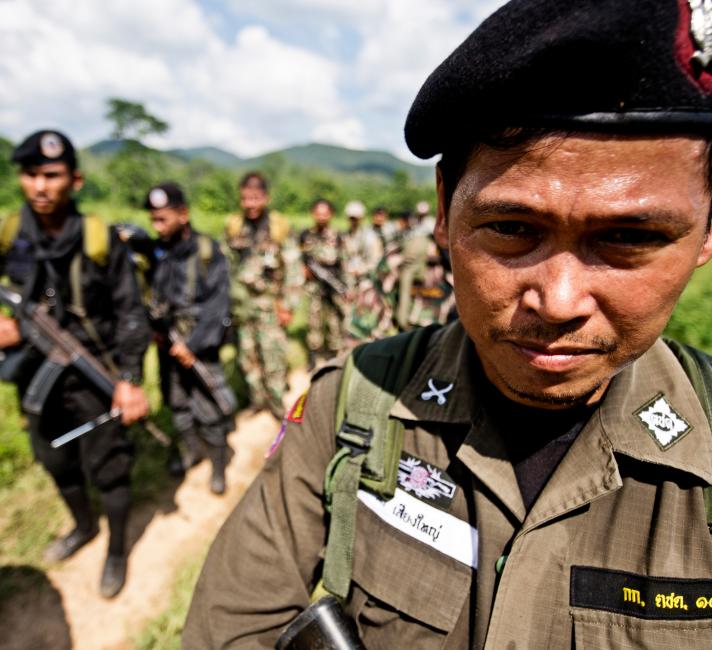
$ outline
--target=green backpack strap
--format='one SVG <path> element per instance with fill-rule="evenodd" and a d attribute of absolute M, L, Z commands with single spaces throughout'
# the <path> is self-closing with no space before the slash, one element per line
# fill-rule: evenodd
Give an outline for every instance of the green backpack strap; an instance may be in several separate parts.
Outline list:
<path fill-rule="evenodd" d="M 666 343 L 680 363 L 688 377 L 702 406 L 712 429 L 712 357 L 699 350 L 671 339 L 665 339 Z M 706 510 L 707 524 L 712 534 L 712 486 L 707 486 L 703 491 Z"/>
<path fill-rule="evenodd" d="M 6 255 L 11 248 L 20 228 L 21 218 L 19 213 L 12 213 L 5 217 L 0 223 L 0 255 Z"/>
<path fill-rule="evenodd" d="M 313 601 L 324 595 L 324 590 L 343 600 L 347 599 L 351 581 L 359 488 L 364 487 L 384 499 L 390 499 L 395 492 L 398 467 L 403 441 L 403 423 L 389 417 L 390 411 L 423 355 L 431 334 L 438 325 L 406 332 L 391 338 L 359 346 L 349 356 L 343 371 L 335 418 L 338 450 L 328 466 L 325 475 L 326 507 L 331 513 L 322 580 L 312 595 Z"/>

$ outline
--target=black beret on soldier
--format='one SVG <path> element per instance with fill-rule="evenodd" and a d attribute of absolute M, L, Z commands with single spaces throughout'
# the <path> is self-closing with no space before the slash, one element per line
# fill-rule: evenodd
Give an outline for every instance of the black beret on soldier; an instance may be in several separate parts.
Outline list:
<path fill-rule="evenodd" d="M 64 162 L 72 170 L 77 168 L 77 159 L 75 150 L 70 140 L 62 132 L 51 130 L 41 130 L 30 135 L 14 149 L 11 158 L 13 162 L 25 167 L 57 162 Z"/>
<path fill-rule="evenodd" d="M 422 159 L 476 142 L 479 135 L 510 127 L 536 127 L 570 130 L 607 130 L 620 133 L 710 133 L 712 129 L 712 10 L 706 8 L 707 0 L 512 0 L 486 20 L 429 76 L 413 103 L 406 122 L 405 135 L 410 150 Z"/>
<path fill-rule="evenodd" d="M 182 188 L 176 183 L 172 181 L 166 181 L 151 188 L 147 194 L 144 203 L 144 208 L 148 210 L 169 207 L 173 208 L 187 206 L 187 202 Z"/>

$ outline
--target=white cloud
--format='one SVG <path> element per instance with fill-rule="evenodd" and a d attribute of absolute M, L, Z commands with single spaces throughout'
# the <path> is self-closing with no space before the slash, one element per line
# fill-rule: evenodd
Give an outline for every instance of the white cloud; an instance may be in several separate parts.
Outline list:
<path fill-rule="evenodd" d="M 0 0 L 0 85 L 6 98 L 0 110 L 0 133 L 18 139 L 35 129 L 50 125 L 65 130 L 82 146 L 107 135 L 110 128 L 103 118 L 106 98 L 116 96 L 144 103 L 149 110 L 172 124 L 167 136 L 151 143 L 172 146 L 216 145 L 246 156 L 295 143 L 316 140 L 358 148 L 371 147 L 403 152 L 402 124 L 410 102 L 428 73 L 470 31 L 484 14 L 502 2 L 495 0 L 474 3 L 463 0 L 283 0 L 232 0 L 233 11 L 218 16 L 199 0 Z"/>
<path fill-rule="evenodd" d="M 311 140 L 327 144 L 335 144 L 354 149 L 362 149 L 366 147 L 365 130 L 364 125 L 357 119 L 352 117 L 348 117 L 344 119 L 331 122 L 322 123 L 315 127 L 311 134 Z"/>

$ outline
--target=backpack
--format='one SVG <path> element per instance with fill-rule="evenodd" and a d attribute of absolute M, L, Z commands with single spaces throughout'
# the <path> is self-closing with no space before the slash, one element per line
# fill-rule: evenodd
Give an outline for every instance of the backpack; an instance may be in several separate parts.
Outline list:
<path fill-rule="evenodd" d="M 395 492 L 398 468 L 403 441 L 404 424 L 387 416 L 424 356 L 430 336 L 441 326 L 437 324 L 403 333 L 394 337 L 359 346 L 347 357 L 339 389 L 335 419 L 337 451 L 327 467 L 325 474 L 326 510 L 331 513 L 322 576 L 311 596 L 312 603 L 327 595 L 335 596 L 343 601 L 347 600 L 350 586 L 353 560 L 353 546 L 356 532 L 357 492 L 362 487 L 384 500 L 392 498 Z M 712 357 L 692 347 L 670 339 L 664 339 L 689 378 L 712 427 Z M 704 492 L 707 525 L 712 535 L 712 486 L 706 486 Z M 367 377 L 360 368 L 369 369 Z"/>

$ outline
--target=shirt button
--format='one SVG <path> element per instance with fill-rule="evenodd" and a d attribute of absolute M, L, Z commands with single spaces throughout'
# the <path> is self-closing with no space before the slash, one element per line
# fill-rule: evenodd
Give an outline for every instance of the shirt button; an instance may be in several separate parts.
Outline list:
<path fill-rule="evenodd" d="M 49 298 L 53 298 L 56 294 L 55 289 L 50 287 L 45 290 L 45 295 Z"/>
<path fill-rule="evenodd" d="M 501 555 L 496 562 L 495 567 L 496 573 L 501 575 L 504 569 L 506 562 L 508 558 L 508 555 Z"/>

